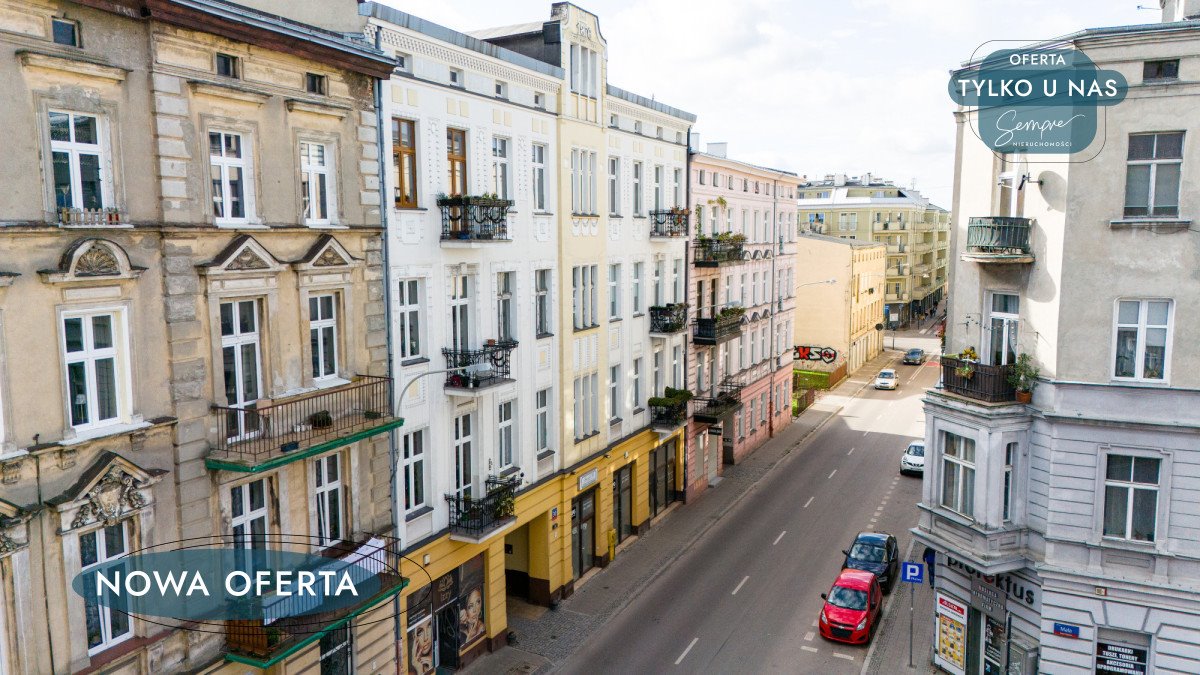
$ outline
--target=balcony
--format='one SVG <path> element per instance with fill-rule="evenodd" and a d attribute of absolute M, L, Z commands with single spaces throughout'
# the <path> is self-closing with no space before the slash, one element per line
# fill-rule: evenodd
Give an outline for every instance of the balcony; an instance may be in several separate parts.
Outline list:
<path fill-rule="evenodd" d="M 448 395 L 471 397 L 481 396 L 487 389 L 513 382 L 511 378 L 511 354 L 518 344 L 515 340 L 492 340 L 478 349 L 465 349 L 443 348 L 442 353 L 446 360 L 446 367 L 455 371 L 446 375 L 445 388 Z"/>
<path fill-rule="evenodd" d="M 907 276 L 911 270 L 910 268 L 900 267 L 889 267 L 886 271 L 886 276 L 896 277 L 900 277 Z"/>
<path fill-rule="evenodd" d="M 515 497 L 521 478 L 514 476 L 509 478 L 488 477 L 485 481 L 485 495 L 476 499 L 469 495 L 457 494 L 445 495 L 449 507 L 449 524 L 452 540 L 470 543 L 481 543 L 502 532 L 515 521 Z"/>
<path fill-rule="evenodd" d="M 336 630 L 355 617 L 383 604 L 406 587 L 409 580 L 399 575 L 400 561 L 381 539 L 372 539 L 361 545 L 343 541 L 323 551 L 322 555 L 331 558 L 329 570 L 336 573 L 350 565 L 363 567 L 379 581 L 378 590 L 350 605 L 320 612 L 317 605 L 323 598 L 298 593 L 286 596 L 267 596 L 263 598 L 262 618 L 225 620 L 226 648 L 225 660 L 266 669 L 286 655 L 294 653 L 318 640 L 330 630 Z M 361 578 L 353 571 L 353 578 Z"/>
<path fill-rule="evenodd" d="M 695 239 L 694 252 L 694 263 L 696 267 L 718 267 L 743 263 L 746 258 L 744 247 L 744 238 L 739 235 L 727 238 L 717 238 L 703 237 Z"/>
<path fill-rule="evenodd" d="M 677 400 L 668 404 L 656 405 L 657 397 L 651 397 L 649 405 L 651 420 L 650 425 L 653 430 L 660 433 L 673 433 L 687 423 L 687 402 Z M 662 399 L 665 401 L 670 399 Z"/>
<path fill-rule="evenodd" d="M 741 324 L 744 313 L 743 309 L 739 307 L 732 307 L 721 310 L 713 317 L 705 317 L 697 318 L 692 342 L 697 345 L 708 346 L 718 345 L 738 337 L 741 333 Z"/>
<path fill-rule="evenodd" d="M 901 302 L 906 301 L 910 298 L 908 293 L 900 293 L 898 294 L 885 294 L 885 302 Z"/>
<path fill-rule="evenodd" d="M 698 398 L 693 417 L 696 421 L 708 424 L 718 424 L 724 416 L 741 409 L 742 405 L 740 397 L 744 384 L 733 377 L 726 377 L 716 388 L 716 396 L 712 398 Z"/>
<path fill-rule="evenodd" d="M 440 198 L 436 201 L 442 215 L 442 230 L 441 239 L 443 246 L 456 247 L 474 247 L 490 243 L 511 243 L 508 231 L 508 212 L 514 201 L 487 197 L 456 196 Z"/>
<path fill-rule="evenodd" d="M 907 231 L 908 227 L 908 224 L 902 221 L 889 221 L 885 222 L 873 222 L 873 230 L 878 232 L 881 231 Z"/>
<path fill-rule="evenodd" d="M 261 399 L 243 407 L 212 406 L 218 437 L 205 463 L 211 469 L 257 473 L 345 445 L 400 426 L 403 420 L 393 417 L 391 402 L 391 377 L 360 375 L 348 384 L 276 401 Z"/>
<path fill-rule="evenodd" d="M 120 226 L 124 221 L 122 213 L 116 208 L 64 208 L 58 210 L 60 225 L 71 227 Z"/>
<path fill-rule="evenodd" d="M 680 332 L 686 327 L 687 319 L 687 303 L 674 303 L 663 306 L 653 306 L 649 307 L 650 315 L 650 337 L 666 337 Z"/>
<path fill-rule="evenodd" d="M 653 210 L 649 212 L 650 230 L 649 235 L 651 239 L 664 239 L 683 238 L 687 236 L 689 210 L 681 208 L 673 208 L 661 210 Z"/>
<path fill-rule="evenodd" d="M 961 255 L 962 260 L 983 263 L 1020 264 L 1035 262 L 1030 245 L 1030 233 L 1033 223 L 1032 219 L 1008 217 L 974 217 L 969 219 L 966 250 Z"/>
<path fill-rule="evenodd" d="M 907 246 L 904 244 L 887 244 L 886 250 L 888 254 L 901 254 L 907 252 Z"/>
<path fill-rule="evenodd" d="M 950 356 L 942 356 L 940 360 L 942 369 L 942 384 L 945 391 L 979 401 L 990 403 L 1006 403 L 1016 401 L 1015 389 L 1008 381 L 1012 365 L 997 366 L 961 360 Z"/>

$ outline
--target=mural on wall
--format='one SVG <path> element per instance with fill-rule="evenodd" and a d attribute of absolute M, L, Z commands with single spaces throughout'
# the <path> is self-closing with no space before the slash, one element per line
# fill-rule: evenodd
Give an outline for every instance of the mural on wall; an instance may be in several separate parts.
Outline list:
<path fill-rule="evenodd" d="M 823 362 L 827 364 L 833 363 L 837 358 L 837 351 L 830 347 L 795 346 L 793 349 L 793 356 L 794 360 L 810 361 L 815 362 Z"/>

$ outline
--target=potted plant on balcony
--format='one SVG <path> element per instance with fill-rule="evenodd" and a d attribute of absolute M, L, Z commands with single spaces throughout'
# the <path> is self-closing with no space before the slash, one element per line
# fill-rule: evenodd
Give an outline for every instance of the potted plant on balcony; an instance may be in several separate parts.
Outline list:
<path fill-rule="evenodd" d="M 971 379 L 975 373 L 976 368 L 975 364 L 978 360 L 978 355 L 976 351 L 973 347 L 966 347 L 957 357 L 961 363 L 955 368 L 955 373 L 960 377 L 967 380 Z"/>
<path fill-rule="evenodd" d="M 717 320 L 723 322 L 741 318 L 745 313 L 745 308 L 740 306 L 729 306 L 720 310 L 716 316 Z"/>
<path fill-rule="evenodd" d="M 1040 375 L 1040 371 L 1034 364 L 1033 360 L 1028 354 L 1022 353 L 1018 357 L 1008 376 L 1008 383 L 1015 388 L 1017 401 L 1021 403 L 1030 403 L 1032 399 L 1032 390 L 1037 386 L 1037 379 Z"/>

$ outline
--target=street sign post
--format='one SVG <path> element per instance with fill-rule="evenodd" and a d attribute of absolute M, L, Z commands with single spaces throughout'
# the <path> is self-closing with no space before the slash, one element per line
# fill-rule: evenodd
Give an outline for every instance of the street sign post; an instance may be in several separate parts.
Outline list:
<path fill-rule="evenodd" d="M 901 567 L 901 580 L 910 584 L 910 622 L 909 667 L 913 668 L 913 645 L 915 602 L 915 589 L 916 585 L 922 584 L 924 577 L 924 563 L 902 562 Z"/>

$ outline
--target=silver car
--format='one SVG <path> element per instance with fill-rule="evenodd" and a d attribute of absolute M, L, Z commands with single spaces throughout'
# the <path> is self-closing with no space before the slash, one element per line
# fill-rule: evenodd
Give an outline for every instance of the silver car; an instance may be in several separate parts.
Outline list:
<path fill-rule="evenodd" d="M 902 475 L 913 474 L 923 475 L 923 471 L 925 463 L 925 445 L 923 441 L 913 441 L 907 448 L 901 458 L 900 465 L 900 472 Z"/>

